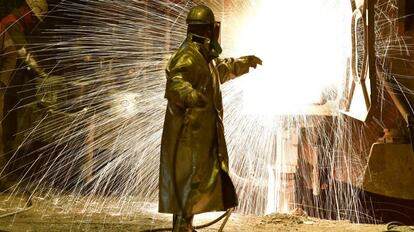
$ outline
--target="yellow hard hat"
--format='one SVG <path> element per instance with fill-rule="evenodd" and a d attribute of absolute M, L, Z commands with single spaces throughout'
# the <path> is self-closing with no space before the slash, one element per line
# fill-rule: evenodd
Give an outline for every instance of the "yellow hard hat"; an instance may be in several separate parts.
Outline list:
<path fill-rule="evenodd" d="M 41 21 L 42 21 L 48 10 L 48 5 L 46 0 L 26 0 L 26 3 L 30 8 L 36 17 Z"/>

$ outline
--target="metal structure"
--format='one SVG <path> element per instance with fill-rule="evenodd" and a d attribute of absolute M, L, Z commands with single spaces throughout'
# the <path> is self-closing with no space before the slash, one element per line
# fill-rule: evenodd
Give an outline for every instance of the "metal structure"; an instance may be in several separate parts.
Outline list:
<path fill-rule="evenodd" d="M 366 168 L 363 176 L 362 187 L 367 196 L 368 207 L 372 207 L 375 217 L 381 220 L 398 217 L 407 221 L 413 220 L 412 216 L 404 217 L 412 212 L 399 213 L 394 209 L 406 206 L 413 205 L 414 197 L 414 141 L 412 100 L 408 93 L 413 89 L 412 80 L 406 80 L 396 73 L 404 72 L 407 77 L 407 70 L 412 70 L 406 62 L 412 59 L 401 54 L 396 55 L 385 53 L 379 60 L 374 49 L 376 43 L 374 30 L 375 26 L 374 21 L 376 0 L 353 0 L 352 38 L 353 49 L 350 67 L 350 77 L 347 81 L 347 102 L 343 109 L 343 113 L 353 118 L 369 123 L 374 116 L 383 115 L 382 109 L 377 102 L 377 89 L 383 89 L 385 99 L 389 99 L 391 103 L 386 110 L 390 111 L 390 108 L 395 108 L 400 115 L 396 115 L 394 121 L 401 120 L 406 128 L 396 126 L 397 123 L 385 123 L 384 135 L 372 144 Z M 399 17 L 404 19 L 405 13 L 401 12 L 405 5 L 405 1 L 398 1 L 398 8 Z M 408 32 L 402 30 L 400 20 L 393 30 L 405 36 Z M 381 33 L 393 33 L 389 31 Z M 394 215 L 390 214 L 394 210 Z"/>
<path fill-rule="evenodd" d="M 352 19 L 352 58 L 350 64 L 348 65 L 349 73 L 346 82 L 345 92 L 346 102 L 342 109 L 342 113 L 364 122 L 369 117 L 370 113 L 375 105 L 376 93 L 375 53 L 374 48 L 375 43 L 374 20 L 374 10 L 375 0 L 352 0 L 352 7 L 353 14 Z"/>

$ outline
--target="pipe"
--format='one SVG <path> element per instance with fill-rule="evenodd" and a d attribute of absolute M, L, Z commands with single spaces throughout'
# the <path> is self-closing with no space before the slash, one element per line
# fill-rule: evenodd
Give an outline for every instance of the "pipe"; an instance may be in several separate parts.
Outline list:
<path fill-rule="evenodd" d="M 402 99 L 395 93 L 396 91 L 392 89 L 391 83 L 390 82 L 385 80 L 382 67 L 381 68 L 378 64 L 376 68 L 377 75 L 379 79 L 383 80 L 384 86 L 387 92 L 391 98 L 394 104 L 395 105 L 405 121 L 407 125 L 408 131 L 413 152 L 414 150 L 414 116 L 407 98 Z M 400 94 L 404 94 L 400 88 L 398 91 Z"/>

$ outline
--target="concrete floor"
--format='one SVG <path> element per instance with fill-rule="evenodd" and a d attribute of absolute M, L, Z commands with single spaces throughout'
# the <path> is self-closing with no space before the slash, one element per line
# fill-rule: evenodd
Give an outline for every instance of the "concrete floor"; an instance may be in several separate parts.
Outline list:
<path fill-rule="evenodd" d="M 19 231 L 32 232 L 87 231 L 120 231 L 136 232 L 149 229 L 169 227 L 171 223 L 171 216 L 156 213 L 156 205 L 137 202 L 130 198 L 103 198 L 69 195 L 61 195 L 53 197 L 49 194 L 42 197 L 33 197 L 33 207 L 26 211 L 10 217 L 0 218 L 0 231 L 21 232 Z M 333 221 L 319 220 L 314 218 L 275 214 L 266 216 L 249 216 L 237 214 L 233 214 L 224 231 L 232 232 L 239 231 L 328 231 L 348 232 L 355 231 L 375 232 L 387 230 L 385 225 L 374 225 L 354 224 L 344 221 Z M 0 198 L 0 214 L 4 214 L 23 207 L 26 201 L 23 195 L 6 195 L 2 194 Z M 195 223 L 199 225 L 210 221 L 220 215 L 219 213 L 201 215 L 195 218 Z M 220 225 L 215 225 L 210 228 L 197 230 L 200 231 L 217 231 Z"/>

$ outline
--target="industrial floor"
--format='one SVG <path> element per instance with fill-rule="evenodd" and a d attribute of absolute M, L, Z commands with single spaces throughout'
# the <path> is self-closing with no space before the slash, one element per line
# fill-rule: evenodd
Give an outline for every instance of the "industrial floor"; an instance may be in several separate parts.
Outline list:
<path fill-rule="evenodd" d="M 0 218 L 0 231 L 15 232 L 34 232 L 87 231 L 136 232 L 149 229 L 170 227 L 171 221 L 171 216 L 156 213 L 156 205 L 136 202 L 132 199 L 116 199 L 101 197 L 101 198 L 71 195 L 45 196 L 33 196 L 33 206 L 26 211 L 4 218 Z M 233 214 L 225 228 L 226 232 L 241 231 L 318 231 L 339 231 L 343 232 L 360 231 L 373 232 L 386 231 L 386 225 L 376 225 L 354 224 L 344 221 L 329 221 L 301 216 L 282 215 L 278 214 L 259 217 Z M 22 195 L 11 195 L 1 194 L 0 199 L 0 214 L 4 215 L 18 209 L 23 209 L 27 199 Z M 195 224 L 203 224 L 210 221 L 220 215 L 220 213 L 211 214 L 198 216 L 195 220 Z M 209 228 L 197 230 L 199 231 L 217 231 L 220 225 L 215 225 Z"/>

